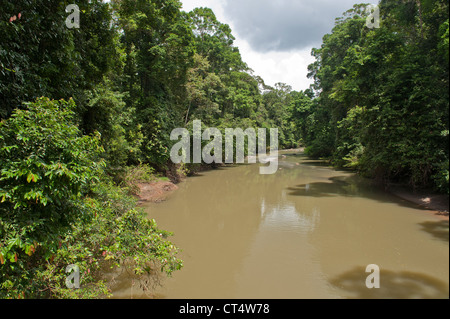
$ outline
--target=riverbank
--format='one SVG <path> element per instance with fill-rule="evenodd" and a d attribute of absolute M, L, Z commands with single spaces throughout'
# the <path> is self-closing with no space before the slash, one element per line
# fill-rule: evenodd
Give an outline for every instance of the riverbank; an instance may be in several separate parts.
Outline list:
<path fill-rule="evenodd" d="M 442 219 L 449 221 L 449 196 L 442 194 L 438 194 L 428 191 L 413 191 L 405 187 L 401 186 L 390 186 L 388 191 L 394 195 L 404 200 L 408 201 L 417 205 L 423 208 Z"/>
<path fill-rule="evenodd" d="M 395 196 L 400 198 L 404 200 L 417 205 L 426 210 L 430 213 L 435 215 L 444 220 L 449 220 L 449 195 L 441 194 L 436 193 L 432 191 L 420 190 L 422 191 L 415 191 L 405 186 L 399 185 L 389 185 L 387 191 Z M 286 151 L 291 151 L 304 153 L 304 148 L 295 149 L 285 150 Z"/>
<path fill-rule="evenodd" d="M 173 183 L 169 181 L 154 181 L 156 182 L 142 183 L 137 183 L 137 185 L 139 192 L 137 193 L 138 203 L 140 205 L 146 202 L 159 203 L 165 201 L 171 193 L 172 194 L 179 187 Z"/>

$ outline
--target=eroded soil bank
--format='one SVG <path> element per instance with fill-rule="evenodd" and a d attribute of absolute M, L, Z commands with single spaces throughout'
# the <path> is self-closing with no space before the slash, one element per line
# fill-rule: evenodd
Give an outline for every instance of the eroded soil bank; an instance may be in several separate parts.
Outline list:
<path fill-rule="evenodd" d="M 390 187 L 389 191 L 396 196 L 425 208 L 425 209 L 434 214 L 445 220 L 449 221 L 449 196 L 447 195 L 432 193 L 434 192 L 420 191 L 414 192 L 404 187 L 398 186 Z"/>
<path fill-rule="evenodd" d="M 158 203 L 166 200 L 169 195 L 174 191 L 178 189 L 178 186 L 171 182 L 167 181 L 155 181 L 157 182 L 145 183 L 138 183 L 137 185 L 140 191 L 137 195 L 139 199 L 139 204 L 146 202 L 151 202 Z"/>

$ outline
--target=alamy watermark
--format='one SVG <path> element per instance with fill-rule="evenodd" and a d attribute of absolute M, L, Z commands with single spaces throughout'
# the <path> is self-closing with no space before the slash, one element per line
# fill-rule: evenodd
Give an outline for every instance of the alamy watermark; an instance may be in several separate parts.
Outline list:
<path fill-rule="evenodd" d="M 367 276 L 366 281 L 366 287 L 369 289 L 377 288 L 376 289 L 380 288 L 380 269 L 378 265 L 374 264 L 371 264 L 366 267 L 366 273 L 370 273 L 371 274 Z"/>
<path fill-rule="evenodd" d="M 366 12 L 369 13 L 369 14 L 366 20 L 366 27 L 370 29 L 379 28 L 380 28 L 380 9 L 378 5 L 375 5 L 371 4 L 373 5 L 368 5 L 366 8 Z"/>
<path fill-rule="evenodd" d="M 65 21 L 66 27 L 70 29 L 75 28 L 80 28 L 80 10 L 77 4 L 70 4 L 65 8 L 66 13 L 70 13 L 70 14 L 66 19 Z"/>
<path fill-rule="evenodd" d="M 67 288 L 70 289 L 79 289 L 80 287 L 80 270 L 78 265 L 71 264 L 66 267 L 66 273 L 70 273 L 66 278 L 65 283 Z"/>
<path fill-rule="evenodd" d="M 170 157 L 173 163 L 177 164 L 182 163 L 202 163 L 202 159 L 205 164 L 220 163 L 224 163 L 228 164 L 245 162 L 245 139 L 247 136 L 248 163 L 256 163 L 258 158 L 260 163 L 269 163 L 269 165 L 260 167 L 260 174 L 266 175 L 273 174 L 278 170 L 278 129 L 271 127 L 269 140 L 270 144 L 270 154 L 267 156 L 267 140 L 266 129 L 258 127 L 257 131 L 253 128 L 248 128 L 244 130 L 240 128 L 225 128 L 225 138 L 218 128 L 207 128 L 202 132 L 202 127 L 200 119 L 193 122 L 193 133 L 192 139 L 190 133 L 186 128 L 177 128 L 172 131 L 170 138 L 173 141 L 180 141 L 171 148 Z M 225 160 L 223 160 L 223 144 L 225 141 Z M 202 141 L 210 141 L 209 143 L 202 148 Z M 236 152 L 233 151 L 236 144 Z"/>

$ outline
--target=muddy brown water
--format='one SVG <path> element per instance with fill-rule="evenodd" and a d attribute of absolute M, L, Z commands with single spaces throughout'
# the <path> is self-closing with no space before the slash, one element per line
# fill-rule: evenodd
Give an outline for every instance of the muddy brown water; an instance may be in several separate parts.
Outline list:
<path fill-rule="evenodd" d="M 280 156 L 279 171 L 273 175 L 259 175 L 259 164 L 232 166 L 202 173 L 181 183 L 178 190 L 164 203 L 145 205 L 148 216 L 156 220 L 160 228 L 174 232 L 170 240 L 183 250 L 179 256 L 184 262 L 183 269 L 174 273 L 173 277 L 162 280 L 162 285 L 150 294 L 144 294 L 134 282 L 124 280 L 113 289 L 115 298 L 141 298 L 150 297 L 175 299 L 220 298 L 292 299 L 331 298 L 449 298 L 449 242 L 448 221 L 438 219 L 435 215 L 385 192 L 366 180 L 350 172 L 330 168 L 319 161 L 310 160 L 301 153 L 285 152 Z M 380 267 L 380 289 L 367 289 L 366 284 L 366 268 L 371 263 Z"/>

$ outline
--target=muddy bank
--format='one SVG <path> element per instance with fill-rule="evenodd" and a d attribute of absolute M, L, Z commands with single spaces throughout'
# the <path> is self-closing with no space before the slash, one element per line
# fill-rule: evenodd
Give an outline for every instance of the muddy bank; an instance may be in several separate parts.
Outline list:
<path fill-rule="evenodd" d="M 183 168 L 178 164 L 170 164 L 164 174 L 171 181 L 139 182 L 135 184 L 138 190 L 136 196 L 139 200 L 138 204 L 141 204 L 145 202 L 150 202 L 157 203 L 165 201 L 172 193 L 178 189 L 177 183 L 178 184 L 190 176 L 194 176 L 202 172 L 216 169 L 225 166 L 225 164 L 214 164 L 210 165 L 202 164 L 198 164 L 190 165 L 189 168 L 183 167 Z"/>
<path fill-rule="evenodd" d="M 137 196 L 139 200 L 139 204 L 146 202 L 150 202 L 157 203 L 165 201 L 171 193 L 178 189 L 178 186 L 171 182 L 167 181 L 155 181 L 157 182 L 143 183 L 137 183 L 137 186 L 139 189 Z"/>
<path fill-rule="evenodd" d="M 388 191 L 398 197 L 418 205 L 423 208 L 428 210 L 432 213 L 444 219 L 449 220 L 449 195 L 437 194 L 427 191 L 417 191 L 415 192 L 405 187 L 399 186 L 390 186 Z"/>

